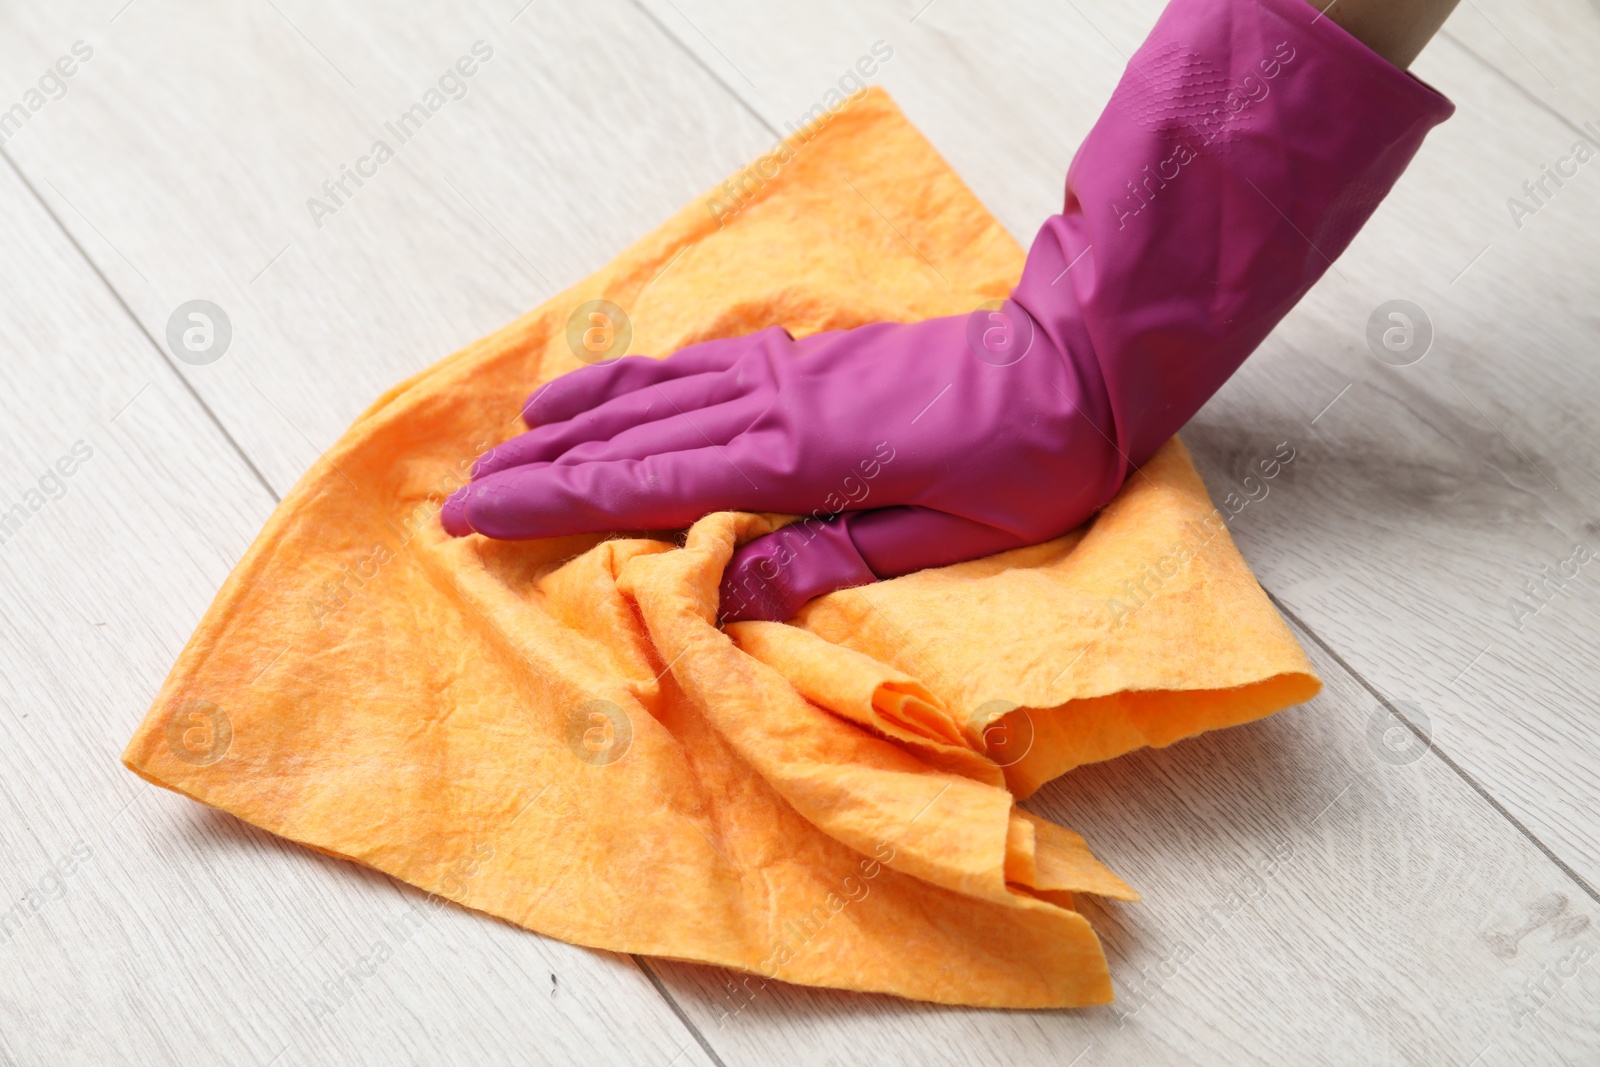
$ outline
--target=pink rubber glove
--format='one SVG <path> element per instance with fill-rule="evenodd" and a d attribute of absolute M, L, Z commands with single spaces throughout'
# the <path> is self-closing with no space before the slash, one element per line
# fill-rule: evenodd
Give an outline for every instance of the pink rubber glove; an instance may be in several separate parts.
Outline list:
<path fill-rule="evenodd" d="M 1172 0 L 1069 168 L 1064 212 L 1047 220 L 1032 245 L 1021 280 L 1002 310 L 911 324 L 877 324 L 795 340 L 778 327 L 689 347 L 663 360 L 630 357 L 567 374 L 533 394 L 523 413 L 532 430 L 493 450 L 443 510 L 447 531 L 516 540 L 621 529 L 678 529 L 717 509 L 788 512 L 809 518 L 738 548 L 723 577 L 722 619 L 786 619 L 814 595 L 1048 540 L 1084 522 L 1205 403 L 1344 249 L 1413 157 L 1427 131 L 1454 111 L 1447 99 L 1369 50 L 1303 0 Z"/>

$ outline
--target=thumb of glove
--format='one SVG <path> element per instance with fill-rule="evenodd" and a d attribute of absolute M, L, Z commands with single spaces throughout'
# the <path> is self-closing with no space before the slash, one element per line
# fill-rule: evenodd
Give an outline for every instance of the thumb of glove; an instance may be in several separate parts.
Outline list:
<path fill-rule="evenodd" d="M 847 515 L 827 520 L 805 519 L 743 544 L 736 550 L 724 572 L 720 589 L 719 622 L 724 623 L 758 620 L 780 622 L 792 617 L 809 599 L 835 590 L 867 584 L 878 580 L 850 538 Z"/>

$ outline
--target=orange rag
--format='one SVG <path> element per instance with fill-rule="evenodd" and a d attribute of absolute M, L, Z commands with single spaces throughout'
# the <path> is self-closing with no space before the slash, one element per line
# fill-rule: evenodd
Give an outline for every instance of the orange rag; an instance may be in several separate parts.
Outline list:
<path fill-rule="evenodd" d="M 965 312 L 1009 291 L 1024 254 L 889 100 L 873 89 L 737 175 L 738 210 L 721 199 L 693 204 L 588 280 L 383 395 L 296 485 L 225 583 L 122 757 L 135 773 L 269 830 L 539 932 L 587 946 L 724 965 L 768 978 L 956 1004 L 1022 1008 L 1101 1004 L 1112 997 L 1105 955 L 1071 894 L 1137 899 L 1076 834 L 1022 811 L 1015 802 L 1071 767 L 1257 718 L 1314 695 L 1321 683 L 1233 545 L 1181 443 L 1171 441 L 1088 526 L 1046 544 L 822 597 L 789 624 L 714 625 L 719 577 L 736 543 L 780 526 L 787 516 L 716 513 L 697 522 L 682 541 L 639 533 L 514 543 L 445 536 L 436 516 L 477 455 L 516 431 L 509 419 L 536 384 L 579 366 L 567 320 L 594 298 L 626 308 L 634 350 L 663 355 L 690 343 L 782 323 L 795 334 Z"/>

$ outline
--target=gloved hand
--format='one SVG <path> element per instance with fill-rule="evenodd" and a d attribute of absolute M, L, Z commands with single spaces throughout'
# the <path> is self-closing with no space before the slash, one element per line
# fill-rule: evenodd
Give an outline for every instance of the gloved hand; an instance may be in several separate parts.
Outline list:
<path fill-rule="evenodd" d="M 786 619 L 813 595 L 1048 540 L 1081 524 L 1210 397 L 1344 249 L 1412 158 L 1427 131 L 1454 111 L 1441 95 L 1379 57 L 1303 0 L 1172 0 L 1068 169 L 1065 211 L 1047 221 L 1033 243 L 1019 284 L 1001 309 L 911 324 L 877 324 L 794 339 L 779 327 L 691 346 L 663 360 L 629 357 L 562 376 L 533 394 L 522 413 L 532 429 L 486 455 L 442 513 L 448 532 L 517 540 L 620 529 L 678 529 L 717 509 L 789 512 L 805 519 L 740 547 L 723 576 L 722 619 Z"/>

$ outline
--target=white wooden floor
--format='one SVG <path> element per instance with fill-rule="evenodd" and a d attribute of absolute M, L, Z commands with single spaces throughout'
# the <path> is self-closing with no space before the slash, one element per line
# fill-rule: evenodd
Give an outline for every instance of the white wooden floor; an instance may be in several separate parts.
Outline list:
<path fill-rule="evenodd" d="M 381 875 L 295 846 L 137 780 L 117 763 L 121 749 L 208 601 L 281 495 L 379 392 L 577 280 L 763 149 L 880 39 L 895 50 L 876 77 L 1020 240 L 1059 205 L 1064 168 L 1160 6 L 1159 0 L 983 3 L 972 0 L 642 0 L 317 3 L 309 0 L 0 3 L 0 110 L 22 101 L 63 55 L 72 77 L 43 83 L 44 104 L 0 148 L 0 512 L 42 487 L 43 505 L 0 544 L 0 902 L 0 981 L 0 1062 L 21 1064 L 330 1063 L 881 1064 L 1600 1063 L 1600 563 L 1585 564 L 1546 605 L 1523 591 L 1600 534 L 1600 159 L 1587 163 L 1518 228 L 1505 204 L 1600 118 L 1600 9 L 1590 0 L 1466 0 L 1416 68 L 1460 105 L 1347 256 L 1184 434 L 1216 496 L 1286 440 L 1298 457 L 1236 524 L 1234 535 L 1328 682 L 1317 701 L 1261 723 L 1072 773 L 1030 805 L 1078 830 L 1146 896 L 1140 905 L 1093 908 L 1121 998 L 1115 1007 L 1052 1014 L 969 1011 L 776 985 L 749 1000 L 718 970 L 580 950 L 425 898 Z M 318 228 L 304 203 L 478 40 L 493 49 L 456 99 Z M 1389 367 L 1365 346 L 1368 314 L 1395 297 L 1422 305 L 1437 337 L 1420 363 Z M 163 340 L 174 308 L 198 297 L 224 308 L 234 335 L 224 358 L 203 367 L 177 362 Z M 1397 711 L 1430 744 L 1392 751 Z M 381 938 L 396 948 L 376 972 L 362 959 Z M 397 945 L 396 922 L 415 908 L 427 918 Z"/>

